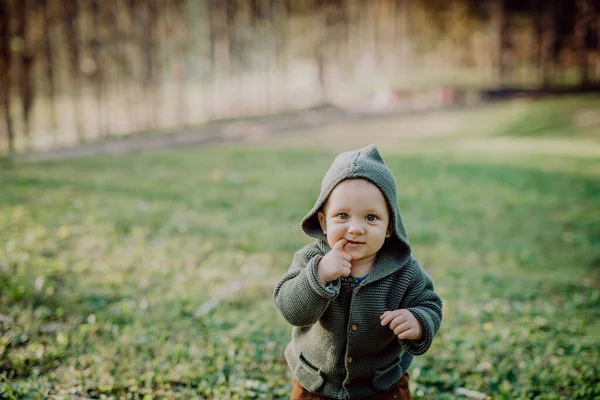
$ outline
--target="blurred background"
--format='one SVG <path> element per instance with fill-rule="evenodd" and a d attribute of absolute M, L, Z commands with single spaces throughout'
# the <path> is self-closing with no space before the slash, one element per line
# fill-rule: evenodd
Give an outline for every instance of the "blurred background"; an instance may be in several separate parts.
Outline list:
<path fill-rule="evenodd" d="M 600 83 L 600 6 L 596 0 L 529 1 L 343 0 L 236 0 L 110 1 L 4 0 L 0 4 L 0 69 L 3 119 L 0 142 L 2 152 L 52 148 L 135 132 L 190 126 L 210 121 L 276 113 L 329 104 L 362 109 L 391 103 L 404 108 L 430 108 L 477 102 L 500 90 L 597 88 Z"/>
<path fill-rule="evenodd" d="M 410 388 L 415 399 L 599 399 L 600 387 L 600 2 L 596 0 L 492 0 L 0 0 L 0 399 L 289 399 L 292 376 L 282 355 L 292 330 L 272 304 L 273 287 L 290 265 L 294 252 L 311 241 L 300 229 L 300 221 L 317 199 L 322 178 L 337 152 L 376 143 L 397 180 L 398 200 L 414 254 L 432 278 L 444 302 L 442 326 L 430 350 L 410 364 Z"/>

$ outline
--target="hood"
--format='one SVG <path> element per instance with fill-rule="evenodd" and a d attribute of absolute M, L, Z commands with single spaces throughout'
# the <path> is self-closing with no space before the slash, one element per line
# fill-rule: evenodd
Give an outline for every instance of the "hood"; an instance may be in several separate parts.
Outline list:
<path fill-rule="evenodd" d="M 390 222 L 393 226 L 393 234 L 384 242 L 384 248 L 395 253 L 402 258 L 410 256 L 410 246 L 402 220 L 397 200 L 396 186 L 394 177 L 381 156 L 376 146 L 372 144 L 357 150 L 340 153 L 334 160 L 322 181 L 320 194 L 315 204 L 308 214 L 302 219 L 301 226 L 303 230 L 308 236 L 325 241 L 326 237 L 322 231 L 319 223 L 317 214 L 337 184 L 344 180 L 349 179 L 363 178 L 375 184 L 382 192 L 388 204 L 391 215 Z"/>

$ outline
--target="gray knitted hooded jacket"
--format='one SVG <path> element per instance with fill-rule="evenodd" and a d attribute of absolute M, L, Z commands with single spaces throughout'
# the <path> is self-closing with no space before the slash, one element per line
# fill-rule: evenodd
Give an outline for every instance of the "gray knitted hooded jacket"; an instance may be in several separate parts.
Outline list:
<path fill-rule="evenodd" d="M 315 205 L 302 221 L 301 225 L 304 232 L 316 240 L 297 252 L 288 271 L 274 287 L 274 303 L 285 319 L 293 326 L 292 339 L 285 351 L 285 358 L 296 379 L 308 390 L 333 398 L 343 399 L 366 398 L 387 389 L 402 377 L 414 356 L 425 353 L 430 346 L 442 320 L 442 301 L 434 291 L 432 281 L 412 255 L 397 203 L 396 187 L 394 178 L 374 145 L 363 148 L 338 155 L 323 179 L 320 195 Z M 337 279 L 332 285 L 322 286 L 317 275 L 317 266 L 321 258 L 331 250 L 319 225 L 317 214 L 335 186 L 344 179 L 365 178 L 379 187 L 388 202 L 394 231 L 378 253 L 374 268 L 360 285 L 352 276 Z M 388 326 L 381 326 L 380 317 L 386 310 L 409 309 L 423 326 L 423 338 L 419 342 L 398 339 Z"/>

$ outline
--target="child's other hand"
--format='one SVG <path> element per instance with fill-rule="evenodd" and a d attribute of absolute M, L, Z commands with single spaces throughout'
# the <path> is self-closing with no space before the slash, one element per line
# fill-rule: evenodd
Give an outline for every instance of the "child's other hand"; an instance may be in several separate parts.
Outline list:
<path fill-rule="evenodd" d="M 319 262 L 317 268 L 317 274 L 322 284 L 324 285 L 337 279 L 340 277 L 344 277 L 349 275 L 351 271 L 351 262 L 352 257 L 348 254 L 344 252 L 344 246 L 348 241 L 345 239 L 340 239 L 334 246 L 331 251 L 326 254 Z"/>
<path fill-rule="evenodd" d="M 420 340 L 423 334 L 421 325 L 419 322 L 411 312 L 405 309 L 399 309 L 397 310 L 384 312 L 380 317 L 382 326 L 389 325 L 389 327 L 399 339 Z"/>

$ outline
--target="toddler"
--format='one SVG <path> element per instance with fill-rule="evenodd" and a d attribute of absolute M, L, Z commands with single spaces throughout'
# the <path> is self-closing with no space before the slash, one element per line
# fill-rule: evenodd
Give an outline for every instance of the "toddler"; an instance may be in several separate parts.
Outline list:
<path fill-rule="evenodd" d="M 302 230 L 315 240 L 297 252 L 288 271 L 274 287 L 274 303 L 283 316 L 293 327 L 291 341 L 285 350 L 285 358 L 294 376 L 291 399 L 410 399 L 407 371 L 414 356 L 426 353 L 442 320 L 442 301 L 434 291 L 432 280 L 412 255 L 397 201 L 395 179 L 374 144 L 358 150 L 345 152 L 338 155 L 324 177 L 316 204 L 301 222 Z"/>

